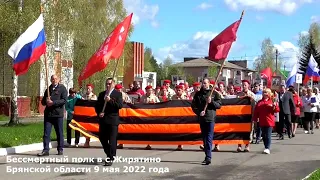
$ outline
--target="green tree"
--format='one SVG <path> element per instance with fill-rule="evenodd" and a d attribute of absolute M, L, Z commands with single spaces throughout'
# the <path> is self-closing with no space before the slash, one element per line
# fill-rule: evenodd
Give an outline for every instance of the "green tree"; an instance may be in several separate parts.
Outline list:
<path fill-rule="evenodd" d="M 276 66 L 280 69 L 282 62 L 279 56 L 277 66 L 276 64 L 275 55 L 276 57 L 275 48 L 270 38 L 265 38 L 267 39 L 264 39 L 261 45 L 261 56 L 260 56 L 255 60 L 254 65 L 255 70 L 260 71 L 270 66 L 273 71 L 276 69 Z"/>
<path fill-rule="evenodd" d="M 153 72 L 154 70 L 153 66 L 152 68 L 151 60 L 152 56 L 152 52 L 151 48 L 147 48 L 149 47 L 145 48 L 144 53 L 144 71 L 149 72 Z"/>
<path fill-rule="evenodd" d="M 309 37 L 316 48 L 320 48 L 320 25 L 317 23 L 313 23 L 310 25 L 309 32 Z"/>

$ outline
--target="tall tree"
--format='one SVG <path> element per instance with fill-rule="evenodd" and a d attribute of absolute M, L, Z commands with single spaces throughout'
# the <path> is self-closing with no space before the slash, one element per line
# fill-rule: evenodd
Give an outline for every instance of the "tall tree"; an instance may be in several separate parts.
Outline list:
<path fill-rule="evenodd" d="M 275 59 L 276 57 L 275 47 L 274 46 L 271 39 L 269 38 L 265 38 L 262 43 L 261 46 L 261 56 L 260 56 L 255 60 L 254 65 L 255 70 L 260 71 L 268 67 L 271 67 L 273 71 L 276 69 L 276 66 L 280 69 L 282 62 L 281 64 L 281 60 L 279 57 L 277 64 Z"/>
<path fill-rule="evenodd" d="M 151 56 L 150 60 L 149 61 L 151 66 L 153 70 L 153 71 L 157 72 L 159 69 L 160 68 L 158 63 L 157 62 L 157 61 L 154 56 Z"/>
<path fill-rule="evenodd" d="M 154 70 L 153 66 L 152 68 L 151 60 L 152 56 L 152 52 L 151 48 L 146 47 L 144 51 L 144 71 L 151 72 L 155 71 Z"/>

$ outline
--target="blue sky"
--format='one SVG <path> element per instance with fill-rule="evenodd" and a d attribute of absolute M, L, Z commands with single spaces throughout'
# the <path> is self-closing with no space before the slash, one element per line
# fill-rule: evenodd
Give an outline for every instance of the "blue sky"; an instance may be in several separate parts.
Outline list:
<path fill-rule="evenodd" d="M 260 45 L 264 38 L 270 37 L 274 44 L 279 50 L 280 54 L 287 62 L 287 66 L 291 67 L 297 60 L 297 53 L 299 50 L 297 46 L 297 38 L 299 33 L 305 33 L 308 29 L 310 24 L 315 21 L 320 22 L 320 0 L 209 0 L 205 1 L 199 0 L 171 0 L 124 0 L 128 13 L 134 12 L 133 22 L 136 26 L 133 34 L 130 38 L 131 41 L 143 42 L 148 47 L 152 48 L 155 57 L 160 62 L 169 56 L 176 62 L 182 62 L 184 57 L 197 57 L 206 56 L 208 52 L 209 41 L 216 35 L 240 17 L 242 10 L 245 10 L 245 15 L 237 33 L 238 37 L 231 50 L 228 59 L 233 60 L 247 59 L 252 67 L 253 60 L 261 54 Z"/>

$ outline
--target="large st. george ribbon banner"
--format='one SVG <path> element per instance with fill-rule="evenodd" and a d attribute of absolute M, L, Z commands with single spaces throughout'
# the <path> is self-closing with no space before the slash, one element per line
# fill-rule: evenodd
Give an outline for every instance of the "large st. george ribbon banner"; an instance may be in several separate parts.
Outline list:
<path fill-rule="evenodd" d="M 118 144 L 139 144 L 162 145 L 197 145 L 203 143 L 198 118 L 191 109 L 191 101 L 187 100 L 175 100 L 156 104 L 125 104 L 123 108 L 119 111 L 120 117 L 120 121 L 118 139 Z M 223 107 L 217 111 L 217 116 L 215 120 L 214 135 L 214 143 L 219 144 L 248 144 L 250 139 L 252 110 L 251 103 L 249 98 L 236 98 L 232 99 L 222 99 Z M 99 120 L 94 108 L 96 101 L 77 100 L 74 110 L 74 118 L 69 126 L 92 138 L 98 139 L 99 126 L 98 122 Z"/>

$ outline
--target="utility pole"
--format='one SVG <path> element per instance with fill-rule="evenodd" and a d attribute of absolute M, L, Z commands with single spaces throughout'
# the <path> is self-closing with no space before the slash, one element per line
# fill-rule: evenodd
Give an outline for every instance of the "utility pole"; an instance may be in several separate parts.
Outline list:
<path fill-rule="evenodd" d="M 13 83 L 11 99 L 11 113 L 9 125 L 19 124 L 18 113 L 18 76 L 14 73 L 12 79 L 13 79 Z M 19 5 L 18 9 L 19 13 L 19 17 L 21 20 L 21 15 L 23 7 L 23 0 L 19 0 Z M 22 30 L 20 26 L 19 30 L 19 34 L 20 32 L 20 35 Z"/>
<path fill-rule="evenodd" d="M 278 70 L 278 49 L 276 49 L 276 74 Z"/>

